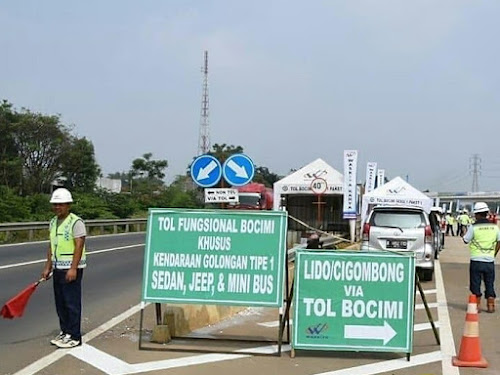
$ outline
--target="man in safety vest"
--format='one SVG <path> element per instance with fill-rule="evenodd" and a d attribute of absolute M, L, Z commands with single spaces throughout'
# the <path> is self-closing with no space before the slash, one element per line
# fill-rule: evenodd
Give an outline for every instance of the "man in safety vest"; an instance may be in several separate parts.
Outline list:
<path fill-rule="evenodd" d="M 487 219 L 489 208 L 485 202 L 477 202 L 474 206 L 474 212 L 476 220 L 474 224 L 469 226 L 467 232 L 463 238 L 464 242 L 469 245 L 471 257 L 469 272 L 470 274 L 470 292 L 477 296 L 478 309 L 479 309 L 481 293 L 481 282 L 483 279 L 485 286 L 485 296 L 487 300 L 487 311 L 491 313 L 495 312 L 495 300 L 496 296 L 494 288 L 495 274 L 495 267 L 494 260 L 500 248 L 500 231 L 498 226 L 489 222 Z"/>
<path fill-rule="evenodd" d="M 454 229 L 453 227 L 455 222 L 454 217 L 450 214 L 452 213 L 448 212 L 445 218 L 447 227 L 446 230 L 446 236 L 448 236 L 448 234 L 451 230 L 451 235 L 454 236 L 455 236 Z"/>
<path fill-rule="evenodd" d="M 60 325 L 60 332 L 50 343 L 60 348 L 70 348 L 81 345 L 82 341 L 81 336 L 81 290 L 83 270 L 86 266 L 85 241 L 86 229 L 82 219 L 70 212 L 70 205 L 73 201 L 71 193 L 66 188 L 58 188 L 53 192 L 50 202 L 56 215 L 51 219 L 49 228 L 50 234 L 50 241 L 45 266 L 42 272 L 42 278 L 48 279 L 53 272 L 53 280 L 55 303 Z"/>
<path fill-rule="evenodd" d="M 462 212 L 458 217 L 457 219 L 459 224 L 459 235 L 462 236 L 466 233 L 468 226 L 471 222 L 469 216 L 466 211 L 462 211 Z"/>

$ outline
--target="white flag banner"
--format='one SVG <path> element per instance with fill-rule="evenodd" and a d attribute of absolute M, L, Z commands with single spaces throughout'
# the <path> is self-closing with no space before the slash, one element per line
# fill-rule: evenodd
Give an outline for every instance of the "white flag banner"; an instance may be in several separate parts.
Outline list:
<path fill-rule="evenodd" d="M 365 193 L 371 192 L 371 191 L 375 189 L 376 175 L 377 167 L 377 163 L 375 162 L 368 162 L 367 164 L 365 186 Z"/>
<path fill-rule="evenodd" d="M 385 169 L 378 169 L 377 176 L 377 187 L 384 185 L 385 181 Z"/>
<path fill-rule="evenodd" d="M 357 161 L 358 151 L 356 150 L 344 150 L 344 185 L 343 190 L 344 194 L 343 205 L 343 219 L 356 219 L 357 213 L 356 204 L 357 200 L 356 194 L 357 192 L 356 183 Z"/>

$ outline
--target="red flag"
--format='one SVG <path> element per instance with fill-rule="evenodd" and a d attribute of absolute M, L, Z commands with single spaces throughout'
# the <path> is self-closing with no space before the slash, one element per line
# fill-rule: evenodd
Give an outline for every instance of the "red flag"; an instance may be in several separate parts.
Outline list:
<path fill-rule="evenodd" d="M 28 303 L 29 299 L 33 293 L 40 282 L 46 279 L 42 279 L 37 282 L 31 284 L 22 291 L 5 303 L 0 312 L 0 315 L 4 318 L 8 319 L 12 319 L 16 317 L 20 317 L 23 315 L 25 308 Z"/>

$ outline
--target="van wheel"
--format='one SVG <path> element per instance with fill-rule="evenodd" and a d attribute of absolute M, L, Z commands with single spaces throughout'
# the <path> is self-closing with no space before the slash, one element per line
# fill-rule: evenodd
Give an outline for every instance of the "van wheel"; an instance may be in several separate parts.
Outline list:
<path fill-rule="evenodd" d="M 419 279 L 421 279 L 423 281 L 432 281 L 433 277 L 434 271 L 433 269 L 424 269 L 419 272 Z"/>

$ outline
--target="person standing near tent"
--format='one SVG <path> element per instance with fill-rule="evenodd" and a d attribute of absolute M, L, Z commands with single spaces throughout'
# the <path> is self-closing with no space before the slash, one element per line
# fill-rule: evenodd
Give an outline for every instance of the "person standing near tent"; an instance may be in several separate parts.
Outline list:
<path fill-rule="evenodd" d="M 479 309 L 481 293 L 481 282 L 483 279 L 485 286 L 485 296 L 487 300 L 487 311 L 492 314 L 495 310 L 495 302 L 496 294 L 494 289 L 495 275 L 495 258 L 500 248 L 500 231 L 498 226 L 489 222 L 487 216 L 489 208 L 485 202 L 477 202 L 474 206 L 474 212 L 476 220 L 474 224 L 469 226 L 467 232 L 463 238 L 464 243 L 469 244 L 471 258 L 469 271 L 470 275 L 470 282 L 469 287 L 472 294 L 476 295 L 478 308 Z"/>
<path fill-rule="evenodd" d="M 53 193 L 50 200 L 55 216 L 51 219 L 49 228 L 50 234 L 50 242 L 47 254 L 47 260 L 41 275 L 46 280 L 53 271 L 53 285 L 56 309 L 59 319 L 61 332 L 50 342 L 60 348 L 70 348 L 81 345 L 81 290 L 83 274 L 83 270 L 86 266 L 85 242 L 86 232 L 85 226 L 81 218 L 70 212 L 70 206 L 73 201 L 71 193 L 66 188 L 58 188 Z"/>

